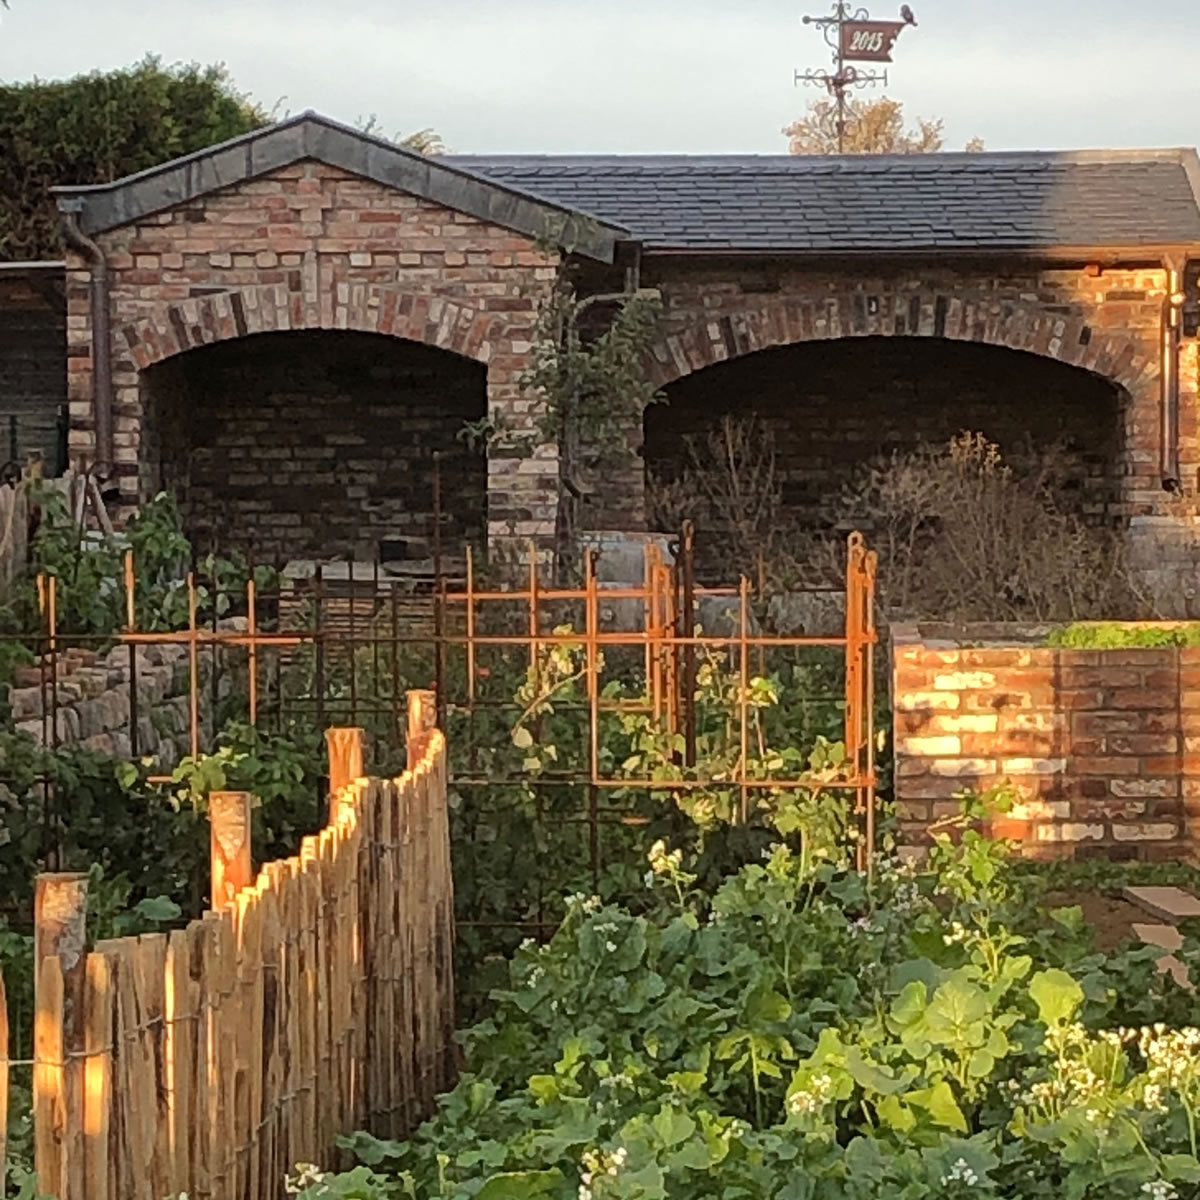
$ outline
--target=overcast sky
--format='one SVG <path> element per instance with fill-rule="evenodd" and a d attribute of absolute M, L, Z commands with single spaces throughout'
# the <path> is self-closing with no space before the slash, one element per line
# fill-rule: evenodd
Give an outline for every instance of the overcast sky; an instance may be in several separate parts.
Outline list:
<path fill-rule="evenodd" d="M 125 65 L 151 51 L 168 60 L 225 61 L 239 86 L 281 115 L 310 108 L 350 123 L 375 113 L 386 135 L 432 126 L 458 152 L 783 152 L 781 129 L 817 93 L 793 86 L 793 70 L 828 63 L 819 34 L 800 23 L 803 13 L 828 13 L 829 4 L 785 0 L 372 0 L 9 0 L 10 12 L 0 15 L 0 80 L 55 77 Z M 944 116 L 949 148 L 978 134 L 990 149 L 1196 145 L 1200 135 L 1200 0 L 912 0 L 920 27 L 903 33 L 887 93 L 904 102 L 909 116 Z M 880 1 L 871 6 L 875 17 L 893 18 L 900 5 Z"/>

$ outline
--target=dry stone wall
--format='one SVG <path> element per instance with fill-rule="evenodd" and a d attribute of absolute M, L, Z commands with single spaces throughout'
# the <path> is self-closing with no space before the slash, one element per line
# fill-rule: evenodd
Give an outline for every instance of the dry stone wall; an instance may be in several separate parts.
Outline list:
<path fill-rule="evenodd" d="M 70 651 L 58 657 L 56 681 L 49 662 L 19 669 L 16 684 L 9 692 L 9 703 L 14 726 L 40 744 L 82 748 L 124 759 L 131 755 L 130 654 L 122 644 L 101 655 L 91 651 Z M 163 768 L 173 767 L 189 748 L 188 658 L 186 646 L 168 645 L 139 647 L 137 653 L 138 755 L 152 755 Z"/>

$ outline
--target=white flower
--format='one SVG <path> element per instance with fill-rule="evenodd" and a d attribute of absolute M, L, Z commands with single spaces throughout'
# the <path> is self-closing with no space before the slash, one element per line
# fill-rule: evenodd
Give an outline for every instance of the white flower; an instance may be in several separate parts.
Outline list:
<path fill-rule="evenodd" d="M 948 1174 L 941 1177 L 941 1186 L 946 1187 L 953 1183 L 961 1182 L 972 1188 L 978 1181 L 978 1176 L 963 1158 L 959 1158 L 952 1166 Z"/>
<path fill-rule="evenodd" d="M 943 935 L 943 940 L 946 945 L 950 945 L 963 942 L 966 940 L 968 932 L 960 922 L 954 921 L 951 927 L 951 932 Z"/>
<path fill-rule="evenodd" d="M 611 941 L 607 941 L 605 945 L 606 945 L 606 949 L 609 953 L 616 952 L 617 947 L 616 943 Z"/>
<path fill-rule="evenodd" d="M 1174 1200 L 1179 1195 L 1172 1184 L 1164 1180 L 1145 1181 L 1141 1186 L 1141 1191 L 1149 1196 L 1153 1200 Z"/>
<path fill-rule="evenodd" d="M 823 1074 L 810 1080 L 807 1088 L 799 1089 L 790 1095 L 787 1102 L 788 1111 L 794 1116 L 810 1116 L 820 1111 L 827 1104 L 832 1088 L 832 1078 L 827 1074 Z"/>
<path fill-rule="evenodd" d="M 324 1181 L 327 1174 L 314 1164 L 308 1163 L 297 1163 L 294 1174 L 285 1176 L 285 1191 L 290 1195 L 298 1195 L 311 1187 Z"/>

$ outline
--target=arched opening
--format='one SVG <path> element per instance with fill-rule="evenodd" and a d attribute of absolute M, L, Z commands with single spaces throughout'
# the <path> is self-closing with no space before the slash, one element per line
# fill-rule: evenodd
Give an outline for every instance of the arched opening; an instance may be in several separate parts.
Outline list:
<path fill-rule="evenodd" d="M 282 557 L 426 558 L 430 553 L 434 530 L 433 455 L 440 451 L 444 545 L 449 553 L 482 536 L 486 527 L 487 461 L 463 445 L 461 429 L 486 414 L 486 367 L 470 359 L 403 339 L 350 331 L 311 330 L 255 334 L 188 351 L 147 368 L 141 375 L 143 494 L 166 488 L 179 498 L 187 531 L 200 545 L 253 546 L 258 553 Z"/>
<path fill-rule="evenodd" d="M 1016 468 L 1054 447 L 1057 491 L 1072 510 L 1098 525 L 1119 520 L 1126 391 L 1107 379 L 1050 358 L 982 343 L 918 337 L 868 337 L 806 342 L 760 351 L 697 371 L 666 386 L 667 402 L 645 412 L 644 444 L 649 520 L 655 521 L 655 498 L 684 472 L 690 453 L 731 418 L 754 419 L 756 434 L 772 457 L 781 518 L 797 528 L 819 526 L 828 510 L 828 499 L 848 486 L 865 463 L 924 445 L 945 446 L 963 430 L 985 434 Z"/>

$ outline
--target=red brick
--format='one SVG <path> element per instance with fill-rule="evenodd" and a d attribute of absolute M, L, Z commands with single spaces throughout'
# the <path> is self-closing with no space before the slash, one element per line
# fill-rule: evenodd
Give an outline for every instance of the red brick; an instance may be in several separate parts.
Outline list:
<path fill-rule="evenodd" d="M 1135 757 L 1100 757 L 1072 756 L 1068 768 L 1072 775 L 1081 776 L 1127 776 L 1138 775 L 1142 769 L 1139 759 Z"/>

